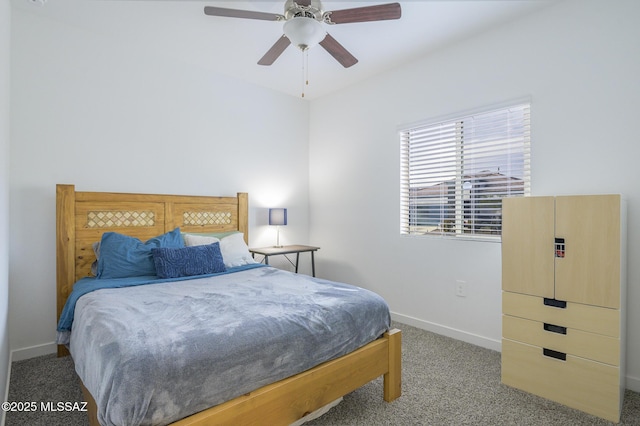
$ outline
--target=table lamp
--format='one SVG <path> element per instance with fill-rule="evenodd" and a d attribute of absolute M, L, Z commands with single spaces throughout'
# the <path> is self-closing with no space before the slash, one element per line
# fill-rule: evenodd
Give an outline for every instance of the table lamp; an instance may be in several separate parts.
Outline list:
<path fill-rule="evenodd" d="M 275 247 L 282 247 L 279 242 L 279 227 L 287 225 L 287 208 L 269 208 L 269 225 L 275 225 L 277 229 L 277 241 Z"/>

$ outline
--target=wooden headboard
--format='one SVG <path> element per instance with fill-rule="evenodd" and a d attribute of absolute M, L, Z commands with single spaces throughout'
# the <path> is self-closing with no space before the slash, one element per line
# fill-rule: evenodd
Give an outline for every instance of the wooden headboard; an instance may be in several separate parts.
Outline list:
<path fill-rule="evenodd" d="M 56 253 L 57 275 L 57 315 L 58 319 L 75 282 L 79 279 L 90 275 L 91 265 L 95 259 L 92 245 L 101 239 L 102 233 L 112 231 L 136 237 L 143 241 L 180 227 L 182 232 L 224 232 L 237 230 L 243 232 L 245 240 L 248 244 L 248 193 L 239 193 L 234 197 L 195 196 L 97 192 L 76 192 L 74 185 L 57 184 L 56 189 Z"/>

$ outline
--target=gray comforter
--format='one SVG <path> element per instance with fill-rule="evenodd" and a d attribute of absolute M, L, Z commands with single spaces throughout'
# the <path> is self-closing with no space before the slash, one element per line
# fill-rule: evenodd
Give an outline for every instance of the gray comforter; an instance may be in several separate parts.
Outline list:
<path fill-rule="evenodd" d="M 78 375 L 96 400 L 99 420 L 104 425 L 152 425 L 167 424 L 350 352 L 375 339 L 388 330 L 390 323 L 388 306 L 381 297 L 365 289 L 265 267 L 215 277 L 131 287 L 98 290 L 82 296 L 76 304 L 70 346 Z"/>

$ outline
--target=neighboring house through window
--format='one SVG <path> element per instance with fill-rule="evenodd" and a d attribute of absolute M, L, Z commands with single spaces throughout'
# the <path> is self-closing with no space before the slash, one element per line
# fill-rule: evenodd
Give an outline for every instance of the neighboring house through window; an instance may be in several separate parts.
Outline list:
<path fill-rule="evenodd" d="M 425 122 L 400 130 L 401 161 L 401 234 L 414 235 L 429 235 L 499 239 L 501 232 L 501 200 L 505 197 L 530 195 L 530 102 L 520 103 L 460 116 L 455 118 Z"/>

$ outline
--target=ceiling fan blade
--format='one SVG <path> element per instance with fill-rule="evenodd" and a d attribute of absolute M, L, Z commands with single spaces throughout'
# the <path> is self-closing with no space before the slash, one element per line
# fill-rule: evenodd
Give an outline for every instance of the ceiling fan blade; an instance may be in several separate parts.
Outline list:
<path fill-rule="evenodd" d="M 356 64 L 358 60 L 330 35 L 328 33 L 326 36 L 319 44 L 330 54 L 342 65 L 346 68 L 350 67 Z"/>
<path fill-rule="evenodd" d="M 284 51 L 291 43 L 289 39 L 283 34 L 275 43 L 258 62 L 259 65 L 266 65 L 264 66 L 272 65 L 274 62 Z"/>
<path fill-rule="evenodd" d="M 338 10 L 324 13 L 328 18 L 328 23 L 340 24 L 349 23 L 388 20 L 399 19 L 401 16 L 401 7 L 399 3 L 391 3 L 387 4 L 363 7 L 348 9 Z"/>
<path fill-rule="evenodd" d="M 204 12 L 206 15 L 213 16 L 227 17 L 251 19 L 274 21 L 284 20 L 285 16 L 273 13 L 259 12 L 243 10 L 231 9 L 209 6 L 204 6 Z"/>

